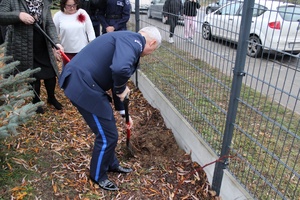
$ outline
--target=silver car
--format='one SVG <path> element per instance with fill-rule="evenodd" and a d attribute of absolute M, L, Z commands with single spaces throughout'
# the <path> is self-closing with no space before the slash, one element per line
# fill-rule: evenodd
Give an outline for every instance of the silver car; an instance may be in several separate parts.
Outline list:
<path fill-rule="evenodd" d="M 163 7 L 166 0 L 154 0 L 150 3 L 152 4 L 149 6 L 147 14 L 148 18 L 153 18 L 160 19 L 165 25 L 166 21 L 163 15 Z M 183 16 L 180 16 L 178 22 L 178 24 L 182 25 L 184 24 L 184 20 Z M 183 2 L 185 1 L 183 0 L 182 0 Z"/>

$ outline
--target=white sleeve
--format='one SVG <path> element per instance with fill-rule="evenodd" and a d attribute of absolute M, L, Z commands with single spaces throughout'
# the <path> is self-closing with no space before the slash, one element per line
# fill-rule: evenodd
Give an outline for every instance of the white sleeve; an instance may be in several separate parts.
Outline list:
<path fill-rule="evenodd" d="M 86 11 L 84 11 L 84 15 L 86 16 L 86 21 L 85 25 L 86 33 L 88 38 L 88 42 L 90 42 L 96 38 L 94 30 L 92 23 L 92 22 L 89 15 L 88 15 Z"/>
<path fill-rule="evenodd" d="M 59 16 L 61 11 L 58 11 L 58 12 L 54 14 L 53 19 L 54 24 L 56 28 L 57 33 L 60 37 L 60 33 L 59 26 L 60 28 L 59 21 Z"/>

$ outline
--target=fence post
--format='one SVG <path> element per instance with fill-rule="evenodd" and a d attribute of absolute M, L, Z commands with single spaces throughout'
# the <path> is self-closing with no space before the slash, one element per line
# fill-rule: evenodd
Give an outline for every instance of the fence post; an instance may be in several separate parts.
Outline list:
<path fill-rule="evenodd" d="M 137 33 L 140 29 L 140 8 L 139 10 L 140 5 L 139 0 L 135 0 L 135 15 L 136 26 L 135 28 Z M 138 87 L 138 68 L 135 73 L 135 85 L 137 89 Z"/>
<path fill-rule="evenodd" d="M 251 24 L 253 12 L 254 0 L 247 0 L 249 1 L 244 1 L 242 15 L 240 31 L 237 49 L 235 65 L 233 71 L 233 79 L 232 83 L 229 103 L 224 133 L 221 152 L 220 157 L 220 162 L 217 162 L 215 166 L 212 184 L 212 188 L 217 194 L 219 197 L 223 176 L 224 170 L 229 163 L 226 157 L 230 152 L 230 147 L 233 135 L 234 127 L 233 123 L 235 122 L 237 112 L 238 102 L 238 98 L 240 94 L 242 83 L 243 76 L 245 76 L 244 67 L 246 58 L 248 42 Z"/>

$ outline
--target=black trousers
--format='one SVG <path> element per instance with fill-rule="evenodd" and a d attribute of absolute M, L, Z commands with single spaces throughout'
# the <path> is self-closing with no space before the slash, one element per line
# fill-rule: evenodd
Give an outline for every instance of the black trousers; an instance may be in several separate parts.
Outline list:
<path fill-rule="evenodd" d="M 170 26 L 169 32 L 170 31 L 169 37 L 173 37 L 175 29 L 176 25 L 177 27 L 178 21 L 178 16 L 170 15 L 168 18 L 168 22 Z"/>
<path fill-rule="evenodd" d="M 56 81 L 56 77 L 55 77 L 48 79 L 44 79 L 44 84 L 47 92 L 48 100 L 55 99 L 55 93 Z M 31 84 L 34 90 L 35 96 L 33 99 L 33 103 L 37 103 L 37 102 L 41 101 L 40 96 L 41 80 L 38 79 L 31 83 Z"/>
<path fill-rule="evenodd" d="M 90 167 L 90 176 L 93 180 L 98 182 L 104 180 L 108 178 L 107 173 L 108 170 L 117 168 L 119 166 L 119 162 L 115 154 L 115 148 L 117 144 L 118 138 L 118 133 L 114 116 L 111 120 L 104 119 L 99 117 L 94 114 L 87 111 L 81 107 L 72 102 L 73 104 L 78 110 L 95 135 L 94 147 L 91 160 Z"/>

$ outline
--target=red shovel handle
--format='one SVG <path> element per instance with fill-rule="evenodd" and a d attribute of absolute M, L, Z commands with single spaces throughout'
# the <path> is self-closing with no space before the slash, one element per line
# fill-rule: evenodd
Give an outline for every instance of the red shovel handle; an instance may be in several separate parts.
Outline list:
<path fill-rule="evenodd" d="M 67 60 L 67 64 L 70 60 L 70 58 L 61 50 L 59 50 L 61 55 L 66 62 Z"/>

